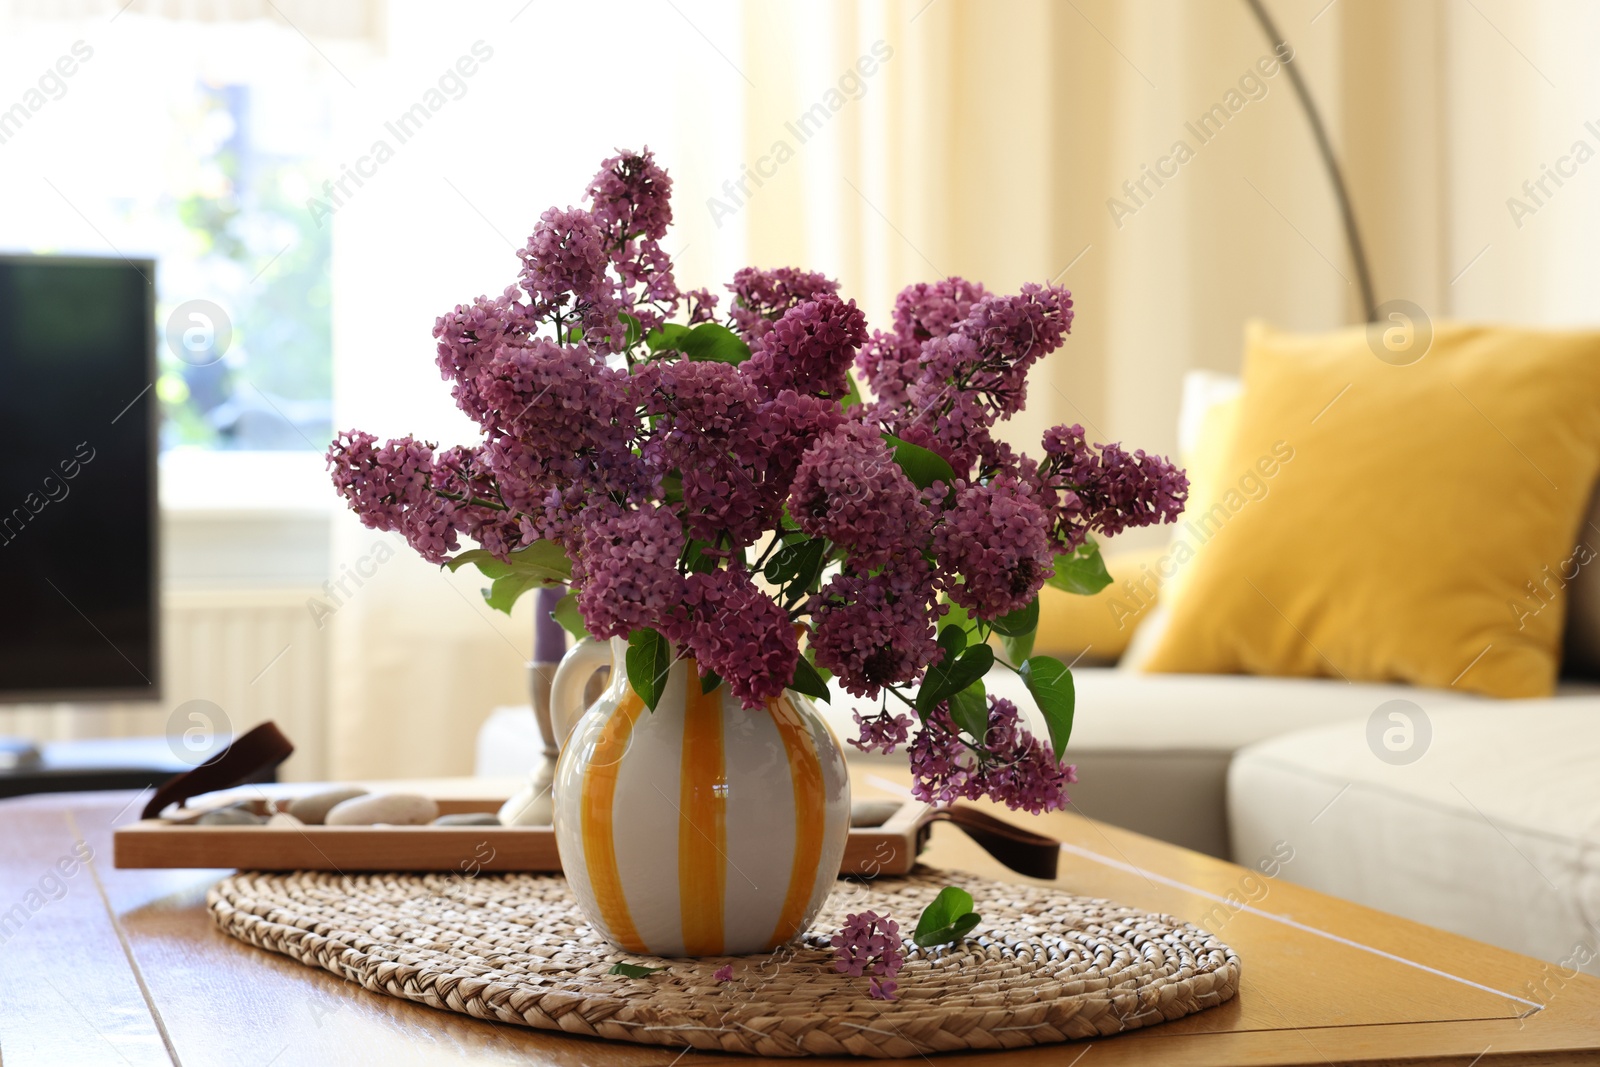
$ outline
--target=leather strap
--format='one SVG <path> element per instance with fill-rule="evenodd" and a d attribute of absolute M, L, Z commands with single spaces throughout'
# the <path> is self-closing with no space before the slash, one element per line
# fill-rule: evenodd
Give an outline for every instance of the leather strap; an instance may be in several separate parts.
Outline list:
<path fill-rule="evenodd" d="M 957 805 L 932 811 L 926 818 L 927 822 L 946 821 L 958 827 L 997 860 L 1011 870 L 1030 877 L 1052 880 L 1056 877 L 1060 852 L 1060 841 L 1012 825 L 971 806 Z"/>
<path fill-rule="evenodd" d="M 235 739 L 223 750 L 207 761 L 166 781 L 144 807 L 141 818 L 148 819 L 156 817 L 171 803 L 181 805 L 192 797 L 240 784 L 262 771 L 282 763 L 294 750 L 294 746 L 273 722 L 267 720 Z"/>

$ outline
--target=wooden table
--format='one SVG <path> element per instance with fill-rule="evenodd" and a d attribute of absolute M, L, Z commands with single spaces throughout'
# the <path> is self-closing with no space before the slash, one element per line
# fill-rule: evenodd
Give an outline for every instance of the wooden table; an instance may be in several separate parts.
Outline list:
<path fill-rule="evenodd" d="M 142 794 L 54 794 L 0 802 L 0 1061 L 7 1067 L 55 1064 L 293 1065 L 298 1064 L 514 1064 L 731 1065 L 748 1059 L 573 1038 L 455 1015 L 365 991 L 318 970 L 232 940 L 213 927 L 204 908 L 204 891 L 225 871 L 111 870 L 111 828 L 136 818 Z M 928 1062 L 1105 1067 L 1121 1064 L 1559 1064 L 1600 1062 L 1600 981 L 1315 893 L 1276 879 L 1068 813 L 1023 821 L 1064 841 L 1059 886 L 1074 893 L 1106 897 L 1206 925 L 1234 947 L 1244 963 L 1241 993 L 1226 1005 L 1171 1024 L 1107 1039 L 1011 1052 L 944 1056 Z M 953 827 L 939 825 L 924 859 L 932 865 L 1015 879 Z M 896 783 L 859 775 L 857 795 L 890 794 Z M 86 865 L 71 862 L 86 845 L 94 854 Z"/>

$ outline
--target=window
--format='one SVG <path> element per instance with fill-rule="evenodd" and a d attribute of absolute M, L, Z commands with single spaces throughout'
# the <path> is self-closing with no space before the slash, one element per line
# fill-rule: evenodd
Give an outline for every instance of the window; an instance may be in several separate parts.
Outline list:
<path fill-rule="evenodd" d="M 156 393 L 164 407 L 163 449 L 321 451 L 331 438 L 331 234 L 303 206 L 326 170 L 331 125 L 329 95 L 338 76 L 291 27 L 264 19 L 210 24 L 145 17 L 131 12 L 109 21 L 23 23 L 0 44 L 0 69 L 41 74 L 0 99 L 0 116 L 15 102 L 11 123 L 0 123 L 1 185 L 8 202 L 41 205 L 41 211 L 0 213 L 0 249 L 156 258 L 158 333 L 163 339 Z"/>

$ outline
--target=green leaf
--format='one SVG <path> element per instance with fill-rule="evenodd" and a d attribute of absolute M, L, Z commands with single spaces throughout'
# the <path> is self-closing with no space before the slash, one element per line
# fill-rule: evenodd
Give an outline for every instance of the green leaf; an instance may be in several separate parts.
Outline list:
<path fill-rule="evenodd" d="M 569 592 L 561 598 L 551 612 L 551 617 L 578 641 L 590 636 L 583 618 L 578 608 L 575 595 Z"/>
<path fill-rule="evenodd" d="M 846 395 L 841 401 L 841 408 L 846 409 L 864 403 L 863 398 L 854 376 L 847 371 L 846 376 L 848 389 Z"/>
<path fill-rule="evenodd" d="M 1038 705 L 1046 721 L 1052 751 L 1058 763 L 1062 760 L 1071 734 L 1075 705 L 1075 687 L 1071 672 L 1067 665 L 1052 657 L 1040 655 L 1031 657 L 1024 662 L 1019 671 L 1021 678 Z"/>
<path fill-rule="evenodd" d="M 541 587 L 550 583 L 529 575 L 513 572 L 493 580 L 490 588 L 484 591 L 483 595 L 488 606 L 510 616 L 515 603 L 522 595 L 530 590 Z"/>
<path fill-rule="evenodd" d="M 446 561 L 445 565 L 453 572 L 468 564 L 475 565 L 482 574 L 492 580 L 491 588 L 484 591 L 485 602 L 492 608 L 509 614 L 516 601 L 529 590 L 553 584 L 564 584 L 571 580 L 571 564 L 561 543 L 541 540 L 512 552 L 505 561 L 482 549 L 468 550 Z"/>
<path fill-rule="evenodd" d="M 818 671 L 805 657 L 797 657 L 794 677 L 789 687 L 800 693 L 830 703 L 830 692 L 826 683 Z"/>
<path fill-rule="evenodd" d="M 969 913 L 973 910 L 974 901 L 970 893 L 959 887 L 947 885 L 922 912 L 915 931 L 918 935 L 950 925 L 962 915 Z"/>
<path fill-rule="evenodd" d="M 921 914 L 913 938 L 914 942 L 922 948 L 958 942 L 977 926 L 981 918 L 973 909 L 973 900 L 969 892 L 954 886 L 946 886 Z"/>
<path fill-rule="evenodd" d="M 713 671 L 707 671 L 700 676 L 702 694 L 708 694 L 713 692 L 721 685 L 723 680 L 720 675 Z"/>
<path fill-rule="evenodd" d="M 718 557 L 705 554 L 706 550 L 712 547 L 709 542 L 697 540 L 690 540 L 686 546 L 684 557 L 684 565 L 690 573 L 708 573 L 717 569 L 719 562 Z"/>
<path fill-rule="evenodd" d="M 1000 636 L 1000 643 L 1007 663 L 1015 667 L 1025 662 L 1032 654 L 1036 636 L 1036 630 L 1016 637 Z"/>
<path fill-rule="evenodd" d="M 641 338 L 643 332 L 640 320 L 633 315 L 623 312 L 619 316 L 626 328 L 625 347 L 630 349 L 636 345 Z"/>
<path fill-rule="evenodd" d="M 665 503 L 674 504 L 683 503 L 683 488 L 681 474 L 675 469 L 663 476 L 662 484 Z"/>
<path fill-rule="evenodd" d="M 826 668 L 817 667 L 815 661 L 815 648 L 808 648 L 802 657 L 813 668 L 824 683 L 830 681 L 833 676 L 833 672 Z"/>
<path fill-rule="evenodd" d="M 826 565 L 827 541 L 821 538 L 808 538 L 786 544 L 776 552 L 762 572 L 768 581 L 784 588 L 785 606 L 791 606 L 813 589 Z"/>
<path fill-rule="evenodd" d="M 1111 583 L 1112 579 L 1107 570 L 1097 543 L 1089 541 L 1070 554 L 1056 555 L 1054 562 L 1054 575 L 1049 579 L 1047 584 L 1070 593 L 1082 595 L 1093 595 Z"/>
<path fill-rule="evenodd" d="M 749 346 L 728 328 L 714 322 L 704 322 L 690 330 L 679 346 L 686 357 L 693 361 L 713 361 L 735 364 L 742 363 L 752 355 Z"/>
<path fill-rule="evenodd" d="M 925 489 L 938 481 L 953 483 L 956 476 L 952 467 L 943 457 L 932 451 L 888 434 L 883 434 L 884 439 L 891 448 L 894 459 L 913 483 L 920 489 Z"/>
<path fill-rule="evenodd" d="M 971 625 L 971 616 L 963 607 L 950 601 L 946 595 L 943 600 L 948 610 L 944 617 L 948 624 L 958 626 L 965 630 L 969 629 Z"/>
<path fill-rule="evenodd" d="M 958 624 L 947 624 L 940 631 L 937 638 L 938 645 L 946 651 L 945 660 L 953 660 L 963 652 L 967 643 L 967 636 L 964 627 Z"/>
<path fill-rule="evenodd" d="M 924 718 L 938 703 L 963 690 L 986 675 L 994 661 L 993 651 L 986 645 L 980 644 L 967 649 L 958 659 L 945 661 L 927 670 L 915 703 L 916 708 Z"/>
<path fill-rule="evenodd" d="M 990 624 L 995 633 L 999 635 L 1008 662 L 1018 666 L 1031 655 L 1039 619 L 1039 605 L 1037 596 L 1028 606 L 994 620 Z"/>
<path fill-rule="evenodd" d="M 802 540 L 790 541 L 776 552 L 763 569 L 763 574 L 767 581 L 775 585 L 785 585 L 804 573 L 809 573 L 813 565 L 819 564 L 826 547 L 825 538 L 807 538 Z"/>
<path fill-rule="evenodd" d="M 480 548 L 465 551 L 445 561 L 444 566 L 452 572 L 458 571 L 461 567 L 470 564 L 474 564 L 484 576 L 493 579 L 511 573 L 511 566 L 495 557 L 486 550 Z"/>
<path fill-rule="evenodd" d="M 986 688 L 980 680 L 948 698 L 951 716 L 956 725 L 981 745 L 986 741 L 989 716 Z"/>
<path fill-rule="evenodd" d="M 1036 630 L 1039 617 L 1039 606 L 1037 596 L 1027 606 L 992 620 L 988 620 L 991 627 L 997 634 L 1010 637 L 1019 636 Z"/>
<path fill-rule="evenodd" d="M 647 967 L 623 963 L 616 963 L 608 973 L 636 979 L 648 978 L 652 974 L 670 970 L 666 967 Z"/>
<path fill-rule="evenodd" d="M 646 334 L 644 340 L 651 353 L 658 353 L 662 351 L 681 351 L 683 343 L 691 331 L 686 327 L 675 323 L 666 323 Z"/>
<path fill-rule="evenodd" d="M 921 947 L 932 947 L 945 944 L 953 944 L 961 941 L 981 922 L 981 917 L 975 912 L 968 912 L 958 918 L 948 926 L 915 936 L 913 941 Z"/>
<path fill-rule="evenodd" d="M 630 685 L 649 709 L 654 711 L 664 692 L 672 663 L 669 643 L 660 633 L 649 627 L 631 632 L 626 657 L 626 669 Z"/>
<path fill-rule="evenodd" d="M 538 577 L 548 582 L 570 582 L 572 573 L 572 565 L 562 544 L 554 541 L 540 540 L 512 552 L 508 558 L 513 571 Z"/>

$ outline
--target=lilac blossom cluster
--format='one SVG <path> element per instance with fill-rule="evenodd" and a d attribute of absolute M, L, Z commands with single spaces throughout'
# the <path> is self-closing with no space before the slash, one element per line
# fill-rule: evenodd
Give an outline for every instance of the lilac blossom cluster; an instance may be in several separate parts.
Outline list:
<path fill-rule="evenodd" d="M 936 709 L 929 719 L 942 728 L 921 730 L 911 747 L 910 760 L 914 774 L 913 793 L 918 799 L 930 804 L 947 805 L 958 799 L 991 798 L 1015 810 L 1024 810 L 1036 814 L 1064 807 L 1068 801 L 1065 786 L 1076 781 L 1075 766 L 1061 765 L 1047 747 L 1022 726 L 1017 706 L 1008 700 L 988 697 L 988 727 L 981 755 L 962 743 L 947 708 Z"/>
<path fill-rule="evenodd" d="M 856 914 L 847 914 L 843 927 L 830 941 L 836 955 L 835 966 L 838 972 L 855 977 L 867 976 L 871 998 L 894 1001 L 897 987 L 896 976 L 904 964 L 904 949 L 899 936 L 898 924 L 892 919 L 869 910 Z"/>
<path fill-rule="evenodd" d="M 436 322 L 437 364 L 459 407 L 482 430 L 480 443 L 443 450 L 408 437 L 382 443 L 360 430 L 341 433 L 328 452 L 335 486 L 366 525 L 399 533 L 427 560 L 443 564 L 471 540 L 502 568 L 516 569 L 522 553 L 553 548 L 569 568 L 576 606 L 590 635 L 606 639 L 656 631 L 749 707 L 762 707 L 792 686 L 814 692 L 831 674 L 848 693 L 883 702 L 877 715 L 858 715 L 860 747 L 885 752 L 908 745 L 920 797 L 939 803 L 985 795 L 1030 812 L 1062 807 L 1074 770 L 1023 726 L 1015 705 L 991 698 L 986 732 L 943 700 L 915 703 L 910 694 L 970 643 L 976 651 L 1003 620 L 1028 610 L 1061 561 L 1099 534 L 1175 519 L 1188 492 L 1185 476 L 1163 458 L 1090 443 L 1077 425 L 1050 429 L 1039 461 L 1013 452 L 995 430 L 1025 405 L 1027 372 L 1067 338 L 1075 314 L 1069 292 L 1048 284 L 1003 297 L 957 277 L 905 289 L 895 303 L 892 331 L 869 333 L 863 312 L 826 276 L 788 268 L 739 270 L 724 302 L 707 289 L 680 291 L 662 241 L 672 220 L 670 179 L 648 150 L 609 158 L 587 188 L 586 205 L 545 211 L 519 256 L 516 285 L 455 308 Z M 850 377 L 854 366 L 871 390 L 861 402 Z M 893 969 L 878 972 L 879 988 L 892 994 Z"/>

